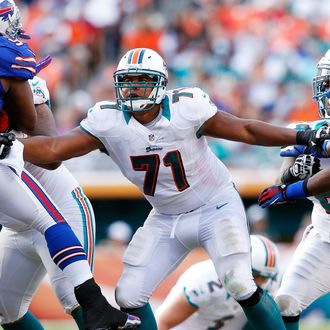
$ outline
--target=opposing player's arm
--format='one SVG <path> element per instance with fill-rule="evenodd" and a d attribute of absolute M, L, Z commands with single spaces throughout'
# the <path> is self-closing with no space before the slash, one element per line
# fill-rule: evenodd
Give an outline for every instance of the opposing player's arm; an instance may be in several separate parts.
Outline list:
<path fill-rule="evenodd" d="M 158 328 L 160 330 L 167 330 L 172 328 L 181 323 L 194 313 L 197 309 L 188 303 L 187 299 L 183 291 L 179 291 L 173 296 L 169 299 L 165 299 L 163 303 L 157 310 L 155 314 Z"/>
<path fill-rule="evenodd" d="M 269 146 L 278 146 L 296 144 L 296 137 L 297 133 L 295 130 L 272 125 L 261 121 L 250 119 L 242 119 L 222 111 L 218 111 L 216 114 L 204 123 L 200 130 L 202 135 L 242 142 L 250 144 Z"/>
<path fill-rule="evenodd" d="M 57 131 L 54 117 L 50 109 L 45 102 L 41 104 L 36 104 L 35 107 L 37 114 L 37 122 L 35 127 L 33 131 L 29 132 L 29 135 L 34 136 L 40 135 L 47 136 L 57 136 Z M 49 164 L 34 164 L 50 170 L 55 169 L 60 166 L 61 162 L 57 161 Z"/>
<path fill-rule="evenodd" d="M 29 138 L 23 139 L 21 141 L 24 145 L 24 159 L 34 164 L 47 164 L 59 161 L 63 161 L 72 158 L 81 156 L 98 149 L 102 148 L 103 144 L 96 137 L 84 132 L 81 128 L 77 127 L 65 135 L 54 137 L 37 136 Z"/>
<path fill-rule="evenodd" d="M 294 174 L 298 173 L 299 180 L 295 182 L 282 185 L 275 185 L 268 187 L 262 191 L 258 198 L 259 204 L 262 208 L 292 200 L 307 198 L 308 197 L 328 193 L 330 190 L 330 169 L 325 169 L 320 171 L 318 158 L 318 164 L 307 161 L 307 167 L 302 167 L 302 171 L 300 171 L 299 166 L 293 170 Z M 299 156 L 292 167 L 304 164 L 305 160 Z M 318 165 L 313 170 L 314 164 Z M 301 155 L 304 157 L 309 155 Z M 314 170 L 316 174 L 313 174 Z M 283 181 L 282 177 L 281 181 Z"/>
<path fill-rule="evenodd" d="M 36 124 L 37 120 L 37 116 L 33 101 L 33 97 L 31 91 L 28 81 L 11 78 L 1 78 L 1 81 L 6 83 L 4 85 L 8 88 L 6 92 L 6 104 L 8 104 L 10 109 L 9 114 L 11 118 L 14 129 L 27 133 L 31 132 L 34 128 Z"/>
<path fill-rule="evenodd" d="M 330 191 L 330 168 L 326 168 L 324 169 L 308 179 L 307 184 L 306 186 L 309 193 L 313 196 L 322 194 L 326 193 Z"/>
<path fill-rule="evenodd" d="M 28 135 L 37 136 L 35 135 L 53 136 L 57 136 L 57 132 L 55 120 L 53 116 L 52 112 L 49 108 L 46 103 L 41 104 L 35 105 L 35 107 L 37 114 L 37 121 L 34 130 Z"/>

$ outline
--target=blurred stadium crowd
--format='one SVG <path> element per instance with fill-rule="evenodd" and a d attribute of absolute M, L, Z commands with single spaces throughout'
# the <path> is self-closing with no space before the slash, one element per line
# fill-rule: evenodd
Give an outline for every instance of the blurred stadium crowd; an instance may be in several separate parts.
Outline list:
<path fill-rule="evenodd" d="M 329 47 L 330 29 L 330 2 L 321 0 L 116 0 L 16 0 L 21 9 L 25 30 L 33 37 L 29 43 L 38 56 L 51 54 L 54 62 L 41 74 L 47 81 L 52 97 L 52 102 L 60 134 L 77 126 L 89 107 L 99 100 L 114 99 L 114 94 L 112 74 L 119 58 L 128 48 L 147 47 L 156 50 L 165 58 L 170 70 L 170 88 L 185 86 L 199 86 L 208 93 L 219 108 L 241 117 L 256 118 L 283 125 L 291 121 L 318 119 L 317 107 L 312 100 L 311 82 L 316 70 L 316 64 Z M 216 153 L 231 167 L 240 166 L 249 167 L 278 165 L 280 161 L 277 148 L 264 148 L 220 141 L 210 141 Z M 235 157 L 239 151 L 241 157 Z"/>

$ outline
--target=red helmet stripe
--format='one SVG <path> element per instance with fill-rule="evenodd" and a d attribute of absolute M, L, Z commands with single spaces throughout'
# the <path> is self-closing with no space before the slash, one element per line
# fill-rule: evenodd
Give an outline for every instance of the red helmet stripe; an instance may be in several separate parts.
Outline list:
<path fill-rule="evenodd" d="M 1 9 L 0 10 L 0 15 L 11 11 L 13 10 L 13 7 L 9 7 Z"/>

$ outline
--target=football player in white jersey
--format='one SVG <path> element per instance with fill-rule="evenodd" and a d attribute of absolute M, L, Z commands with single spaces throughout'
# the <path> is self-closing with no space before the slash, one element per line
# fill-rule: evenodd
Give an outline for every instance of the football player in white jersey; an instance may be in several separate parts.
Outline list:
<path fill-rule="evenodd" d="M 207 260 L 195 264 L 186 270 L 181 276 L 161 305 L 155 313 L 158 327 L 158 330 L 204 330 L 208 329 L 237 330 L 243 330 L 253 329 L 248 323 L 243 311 L 238 303 L 228 294 L 219 280 L 213 264 L 211 260 Z M 252 273 L 257 284 L 272 295 L 274 294 L 277 287 L 277 278 L 279 269 L 278 264 L 279 257 L 277 248 L 275 244 L 264 236 L 258 235 L 250 235 L 251 243 Z"/>
<path fill-rule="evenodd" d="M 214 264 L 219 278 L 232 297 L 239 302 L 252 325 L 257 329 L 284 329 L 284 325 L 276 304 L 268 294 L 256 285 L 252 277 L 249 234 L 243 205 L 227 168 L 210 150 L 205 136 L 209 136 L 267 146 L 279 146 L 295 144 L 309 145 L 323 141 L 329 134 L 321 129 L 317 131 L 296 131 L 255 120 L 238 118 L 217 109 L 205 92 L 198 88 L 181 88 L 173 90 L 166 90 L 168 74 L 165 62 L 159 54 L 150 49 L 141 48 L 128 51 L 122 58 L 114 75 L 117 102 L 103 101 L 88 110 L 87 118 L 82 121 L 80 126 L 65 135 L 57 137 L 35 137 L 24 139 L 24 159 L 36 164 L 50 163 L 83 155 L 93 150 L 103 148 L 116 163 L 122 173 L 142 191 L 153 208 L 143 226 L 137 230 L 123 258 L 124 270 L 116 290 L 116 302 L 125 310 L 135 311 L 142 321 L 140 329 L 158 329 L 148 301 L 153 291 L 159 284 L 183 259 L 194 247 L 201 246 L 205 248 Z"/>
<path fill-rule="evenodd" d="M 0 232 L 0 271 L 1 275 L 0 290 L 1 303 L 0 308 L 1 322 L 4 329 L 18 329 L 27 328 L 36 330 L 43 327 L 28 311 L 31 300 L 42 279 L 47 272 L 55 292 L 65 311 L 73 316 L 79 328 L 83 329 L 82 313 L 75 297 L 73 287 L 64 274 L 53 262 L 48 252 L 46 242 L 41 234 L 33 229 L 22 231 L 16 231 L 5 228 Z M 36 178 L 59 208 L 82 244 L 87 255 L 89 264 L 93 268 L 95 233 L 95 222 L 93 210 L 91 204 L 76 180 L 63 164 L 52 172 L 29 163 L 25 163 L 25 169 Z M 41 121 L 43 130 L 49 135 L 56 135 L 55 123 L 49 107 L 49 93 L 45 81 L 36 76 L 29 81 L 32 91 L 35 105 Z M 19 271 L 11 265 L 13 261 L 21 266 Z"/>
<path fill-rule="evenodd" d="M 276 296 L 277 301 L 287 329 L 294 330 L 299 329 L 299 317 L 302 311 L 318 298 L 325 294 L 330 292 L 330 201 L 329 197 L 330 187 L 329 181 L 330 159 L 326 158 L 321 159 L 321 164 L 322 171 L 312 176 L 318 170 L 319 164 L 312 155 L 300 155 L 296 157 L 289 157 L 284 159 L 281 170 L 282 176 L 280 182 L 284 184 L 281 188 L 284 192 L 287 186 L 293 186 L 300 182 L 305 182 L 310 195 L 315 195 L 308 198 L 314 203 L 311 220 L 312 224 L 308 226 L 288 268 L 285 272 L 281 286 Z M 328 125 L 330 121 L 330 49 L 317 65 L 317 74 L 313 81 L 313 98 L 317 101 L 319 113 L 322 119 L 314 122 L 307 122 L 291 124 L 296 130 L 308 130 Z M 276 189 L 278 185 L 263 191 L 264 199 L 260 198 L 262 206 L 267 206 L 274 198 L 275 194 L 271 197 L 271 189 Z M 293 155 L 302 149 L 295 146 L 282 151 L 282 155 Z M 307 184 L 311 184 L 319 191 L 310 190 Z M 302 194 L 298 198 L 307 197 Z M 326 150 L 326 144 L 323 149 Z M 273 204 L 277 204 L 276 200 Z"/>
<path fill-rule="evenodd" d="M 38 120 L 28 80 L 33 78 L 41 69 L 50 63 L 51 58 L 47 57 L 37 64 L 35 55 L 24 41 L 27 36 L 23 33 L 19 10 L 13 0 L 0 0 L 0 137 L 8 139 L 7 146 L 1 145 L 0 153 L 0 222 L 4 227 L 14 231 L 24 231 L 33 228 L 42 234 L 46 240 L 48 250 L 55 264 L 63 271 L 74 287 L 76 297 L 83 310 L 86 328 L 91 329 L 103 327 L 134 325 L 135 320 L 129 316 L 111 306 L 102 294 L 100 288 L 95 282 L 83 247 L 64 217 L 37 181 L 24 170 L 23 151 L 22 144 L 11 139 L 14 135 L 7 131 L 14 129 L 33 135 L 40 133 Z M 9 266 L 6 260 L 6 266 L 11 268 L 13 273 L 17 274 L 21 272 L 21 264 L 9 259 Z M 6 316 L 0 315 L 0 323 L 9 321 Z M 0 285 L 5 286 L 2 276 L 0 276 Z M 9 145 L 12 145 L 8 157 L 4 157 L 9 150 Z M 1 294 L 0 301 L 5 298 Z M 17 311 L 22 312 L 19 305 Z M 32 280 L 25 277 L 26 281 Z"/>

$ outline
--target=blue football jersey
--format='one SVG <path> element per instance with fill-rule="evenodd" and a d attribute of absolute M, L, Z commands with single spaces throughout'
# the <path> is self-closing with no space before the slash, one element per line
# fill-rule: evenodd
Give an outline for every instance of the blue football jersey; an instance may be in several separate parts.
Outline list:
<path fill-rule="evenodd" d="M 32 79 L 36 73 L 36 63 L 35 54 L 31 50 L 27 44 L 16 39 L 16 40 L 9 39 L 0 35 L 0 77 L 12 77 L 25 80 Z"/>
<path fill-rule="evenodd" d="M 36 63 L 35 54 L 32 52 L 27 44 L 22 42 L 19 40 L 15 40 L 9 39 L 3 36 L 0 36 L 0 77 L 8 77 L 26 80 L 32 79 L 36 73 Z M 6 93 L 0 81 L 0 109 L 5 109 L 5 95 Z"/>

